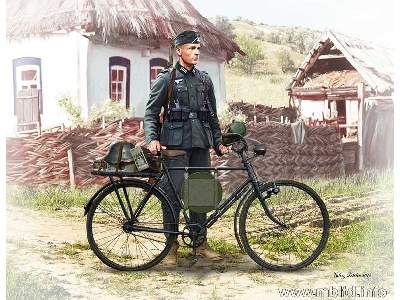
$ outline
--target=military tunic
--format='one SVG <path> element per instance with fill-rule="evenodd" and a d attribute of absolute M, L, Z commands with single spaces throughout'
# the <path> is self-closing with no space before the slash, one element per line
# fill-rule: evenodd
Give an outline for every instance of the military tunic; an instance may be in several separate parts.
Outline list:
<path fill-rule="evenodd" d="M 168 87 L 171 77 L 171 71 L 167 69 L 160 74 L 154 82 L 151 90 L 149 100 L 147 104 L 144 120 L 145 141 L 149 143 L 154 140 L 159 140 L 161 144 L 169 149 L 182 149 L 185 154 L 173 157 L 164 157 L 168 167 L 210 167 L 210 159 L 209 148 L 213 147 L 217 154 L 222 155 L 218 149 L 221 142 L 221 132 L 216 112 L 216 102 L 213 85 L 211 79 L 207 73 L 194 68 L 190 71 L 181 66 L 179 62 L 175 65 L 176 71 L 176 77 L 174 81 L 172 96 L 169 103 L 170 109 L 183 109 L 195 113 L 205 109 L 208 110 L 209 117 L 207 121 L 203 121 L 196 117 L 185 120 L 178 121 L 166 120 L 159 131 L 159 115 L 165 103 L 168 91 Z M 180 209 L 180 205 L 169 186 L 167 179 L 163 178 L 161 185 L 166 192 L 175 209 L 176 214 L 179 215 Z M 171 178 L 176 189 L 179 194 L 184 178 L 184 170 L 170 170 Z M 190 218 L 192 223 L 204 223 L 207 214 L 190 212 Z"/>
<path fill-rule="evenodd" d="M 170 71 L 166 70 L 160 74 L 154 82 L 150 93 L 150 97 L 146 109 L 144 120 L 144 127 L 146 142 L 149 143 L 153 140 L 159 140 L 161 144 L 171 149 L 214 148 L 219 155 L 218 147 L 221 143 L 221 132 L 217 115 L 216 114 L 216 102 L 213 85 L 211 79 L 207 73 L 194 68 L 190 71 L 181 66 L 178 61 L 175 67 L 177 69 L 176 76 L 173 87 L 173 92 L 169 104 L 170 108 L 182 108 L 192 112 L 198 112 L 203 109 L 208 109 L 210 117 L 208 122 L 204 122 L 197 118 L 192 118 L 185 121 L 165 121 L 160 132 L 158 123 L 160 111 L 166 100 L 169 82 L 171 77 Z"/>

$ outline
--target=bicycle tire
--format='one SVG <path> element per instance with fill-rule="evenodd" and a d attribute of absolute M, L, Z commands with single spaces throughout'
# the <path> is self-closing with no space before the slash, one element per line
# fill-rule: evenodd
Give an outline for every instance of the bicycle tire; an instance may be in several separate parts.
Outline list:
<path fill-rule="evenodd" d="M 126 230 L 127 220 L 119 204 L 114 187 L 112 185 L 105 188 L 94 200 L 88 211 L 86 225 L 88 242 L 95 255 L 105 264 L 110 267 L 122 271 L 135 271 L 144 270 L 152 267 L 159 263 L 168 253 L 173 243 L 176 239 L 176 235 L 170 234 L 141 231 L 136 231 L 130 232 Z M 171 229 L 176 230 L 176 218 L 171 205 L 165 196 L 159 190 L 154 189 L 149 199 L 144 206 L 142 213 L 138 216 L 136 224 L 143 226 L 158 228 L 164 228 L 169 225 Z M 140 197 L 148 192 L 150 188 L 149 184 L 140 180 L 126 180 L 117 182 L 116 181 L 115 185 L 122 199 L 127 203 L 123 188 L 125 188 L 133 210 L 138 206 Z M 111 248 L 105 247 L 106 242 Z M 114 249 L 120 249 L 115 252 Z M 104 233 L 103 237 L 100 233 Z"/>
<path fill-rule="evenodd" d="M 266 199 L 266 203 L 271 210 L 273 216 L 285 224 L 290 225 L 287 229 L 273 222 L 266 215 L 257 196 L 254 192 L 243 204 L 239 221 L 239 233 L 244 249 L 251 259 L 264 268 L 276 271 L 294 271 L 310 265 L 320 254 L 326 245 L 329 234 L 329 215 L 324 203 L 317 193 L 307 185 L 291 180 L 281 180 L 273 182 L 265 183 L 260 186 L 263 197 L 275 186 L 279 188 L 279 192 Z M 293 190 L 295 196 L 284 199 Z"/>

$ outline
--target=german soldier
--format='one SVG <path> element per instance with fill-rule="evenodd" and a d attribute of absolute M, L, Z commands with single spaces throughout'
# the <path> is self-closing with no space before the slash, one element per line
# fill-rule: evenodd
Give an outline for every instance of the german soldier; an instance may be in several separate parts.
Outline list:
<path fill-rule="evenodd" d="M 209 148 L 213 148 L 219 156 L 231 151 L 221 143 L 221 132 L 217 115 L 216 102 L 213 85 L 210 77 L 206 72 L 198 70 L 195 66 L 199 61 L 200 47 L 200 35 L 193 31 L 184 31 L 177 35 L 174 41 L 175 47 L 179 60 L 172 69 L 166 69 L 157 77 L 152 86 L 144 117 L 144 128 L 146 141 L 149 149 L 154 155 L 160 150 L 168 167 L 210 167 L 210 162 Z M 198 249 L 199 255 L 212 260 L 218 260 L 222 257 L 210 249 L 206 240 Z M 179 194 L 184 178 L 184 170 L 170 170 L 171 178 Z M 168 265 L 176 265 L 178 244 L 176 241 L 164 261 Z M 191 223 L 204 223 L 207 214 L 190 212 Z M 167 188 L 167 193 L 174 207 L 177 216 L 179 216 L 180 208 L 172 191 Z M 160 114 L 163 107 L 164 115 L 161 126 L 161 131 L 159 130 Z"/>

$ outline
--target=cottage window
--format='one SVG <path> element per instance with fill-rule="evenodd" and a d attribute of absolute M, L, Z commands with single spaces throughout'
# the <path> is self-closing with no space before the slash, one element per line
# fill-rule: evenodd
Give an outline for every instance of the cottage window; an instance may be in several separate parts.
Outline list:
<path fill-rule="evenodd" d="M 120 102 L 125 103 L 126 108 L 129 108 L 130 104 L 129 98 L 130 92 L 130 60 L 123 57 L 115 56 L 114 57 L 110 57 L 109 62 L 109 96 L 111 100 Z"/>
<path fill-rule="evenodd" d="M 127 69 L 126 67 L 118 66 L 112 66 L 111 69 L 111 99 L 114 101 L 122 101 L 126 100 L 126 77 Z"/>
<path fill-rule="evenodd" d="M 160 72 L 166 68 L 168 64 L 167 60 L 160 58 L 154 58 L 150 60 L 150 87 L 154 81 L 157 77 Z"/>
<path fill-rule="evenodd" d="M 16 67 L 16 78 L 17 92 L 22 90 L 33 89 L 39 89 L 40 87 L 40 81 L 39 66 L 37 65 L 22 65 L 24 66 L 20 66 Z"/>

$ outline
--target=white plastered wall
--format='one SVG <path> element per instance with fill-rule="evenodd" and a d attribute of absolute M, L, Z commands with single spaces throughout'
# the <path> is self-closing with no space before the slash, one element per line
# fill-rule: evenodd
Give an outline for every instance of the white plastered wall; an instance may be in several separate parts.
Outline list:
<path fill-rule="evenodd" d="M 168 50 L 168 45 L 163 45 L 158 49 L 134 48 L 114 46 L 90 43 L 88 50 L 88 104 L 90 108 L 93 104 L 100 105 L 104 100 L 109 98 L 109 58 L 113 56 L 120 56 L 130 60 L 130 99 L 131 115 L 137 117 L 143 117 L 150 92 L 150 60 L 153 58 L 162 58 L 168 60 L 169 55 Z M 201 70 L 207 71 L 213 80 L 217 102 L 225 101 L 224 63 L 210 58 L 206 56 L 202 56 L 197 67 Z M 174 63 L 178 58 L 174 56 Z"/>
<path fill-rule="evenodd" d="M 8 42 L 8 53 L 6 62 L 7 78 L 7 91 L 6 93 L 8 116 L 11 116 L 6 129 L 7 135 L 11 136 L 16 134 L 16 118 L 14 115 L 14 98 L 13 75 L 13 59 L 24 57 L 35 57 L 41 59 L 41 83 L 43 107 L 43 114 L 41 115 L 42 127 L 47 128 L 59 125 L 63 123 L 67 125 L 70 123 L 66 114 L 62 111 L 58 105 L 58 100 L 63 97 L 70 97 L 75 104 L 81 107 L 83 114 L 85 114 L 87 105 L 86 76 L 86 69 L 87 39 L 76 33 L 72 32 L 68 34 L 54 34 L 44 37 L 36 37 L 26 38 L 18 41 L 14 40 Z"/>

